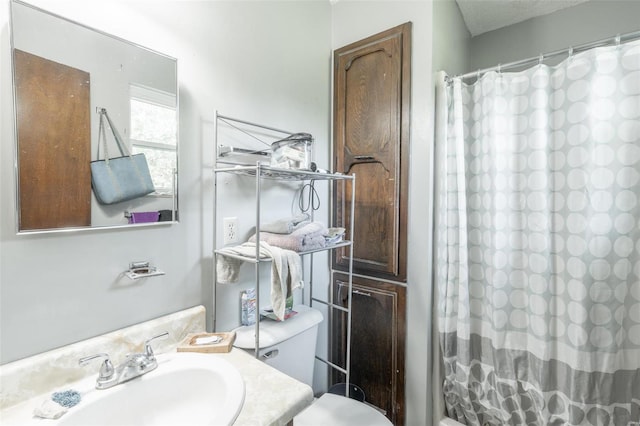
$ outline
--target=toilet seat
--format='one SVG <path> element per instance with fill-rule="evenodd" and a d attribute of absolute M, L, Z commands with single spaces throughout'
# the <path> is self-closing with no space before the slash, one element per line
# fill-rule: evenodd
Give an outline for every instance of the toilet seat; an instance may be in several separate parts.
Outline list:
<path fill-rule="evenodd" d="M 374 426 L 388 426 L 392 424 L 387 418 L 374 408 L 364 403 L 346 397 L 328 393 L 325 393 L 310 406 L 294 417 L 293 426 L 322 426 L 326 425 L 337 426 L 355 426 L 359 425 Z"/>

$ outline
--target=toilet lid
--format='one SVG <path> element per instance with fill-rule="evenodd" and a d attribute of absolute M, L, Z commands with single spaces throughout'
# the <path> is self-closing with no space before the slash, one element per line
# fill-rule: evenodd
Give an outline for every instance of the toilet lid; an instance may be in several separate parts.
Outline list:
<path fill-rule="evenodd" d="M 390 421 L 376 409 L 364 403 L 346 397 L 328 393 L 327 392 L 311 405 L 294 418 L 294 426 L 312 426 L 327 425 L 338 426 L 342 425 L 346 426 L 355 425 L 380 426 L 387 426 L 392 425 Z"/>

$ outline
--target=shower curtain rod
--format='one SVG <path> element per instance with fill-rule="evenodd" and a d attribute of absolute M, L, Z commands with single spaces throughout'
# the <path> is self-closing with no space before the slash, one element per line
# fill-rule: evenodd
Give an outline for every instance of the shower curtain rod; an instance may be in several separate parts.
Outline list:
<path fill-rule="evenodd" d="M 575 53 L 588 50 L 596 47 L 600 47 L 612 44 L 619 44 L 628 42 L 636 39 L 640 39 L 640 31 L 633 32 L 606 38 L 600 40 L 579 45 L 547 53 L 541 54 L 537 57 L 533 57 L 517 61 L 482 69 L 453 77 L 446 77 L 445 80 L 449 82 L 456 78 L 462 79 L 462 80 L 473 77 L 478 77 L 492 71 L 504 71 L 508 69 L 518 68 L 536 62 L 541 63 L 544 59 L 567 54 L 570 56 Z"/>

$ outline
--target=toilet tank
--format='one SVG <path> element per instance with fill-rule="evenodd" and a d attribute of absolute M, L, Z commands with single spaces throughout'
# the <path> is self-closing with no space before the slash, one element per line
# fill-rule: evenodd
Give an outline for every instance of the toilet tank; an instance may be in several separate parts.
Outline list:
<path fill-rule="evenodd" d="M 318 310 L 302 305 L 297 305 L 292 309 L 298 313 L 286 321 L 261 320 L 259 333 L 260 341 L 259 359 L 286 374 L 312 387 L 318 325 L 323 319 L 322 315 Z M 255 355 L 255 326 L 244 326 L 234 330 L 236 334 L 235 347 L 244 349 Z"/>

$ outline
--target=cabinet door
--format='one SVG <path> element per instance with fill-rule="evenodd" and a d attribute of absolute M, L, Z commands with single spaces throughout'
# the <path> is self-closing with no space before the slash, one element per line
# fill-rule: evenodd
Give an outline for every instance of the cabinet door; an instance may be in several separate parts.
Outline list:
<path fill-rule="evenodd" d="M 366 401 L 382 409 L 389 420 L 398 425 L 404 424 L 404 396 L 405 322 L 406 288 L 400 285 L 381 282 L 354 276 L 353 284 L 350 381 L 365 391 Z M 341 366 L 346 366 L 346 315 L 335 309 L 332 317 L 331 354 L 332 362 Z M 332 289 L 335 302 L 345 307 L 348 303 L 348 276 L 335 274 Z M 333 372 L 332 383 L 342 383 L 345 379 L 341 373 Z"/>
<path fill-rule="evenodd" d="M 347 174 L 356 174 L 355 224 L 354 235 L 348 237 L 354 241 L 354 269 L 356 273 L 404 281 L 406 277 L 406 240 L 407 186 L 410 102 L 410 22 L 334 51 L 334 133 L 335 171 Z M 343 190 L 339 186 L 335 193 L 335 223 L 349 224 L 351 198 L 350 189 Z M 344 270 L 348 264 L 348 249 L 336 251 L 334 268 Z"/>

